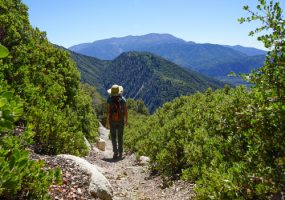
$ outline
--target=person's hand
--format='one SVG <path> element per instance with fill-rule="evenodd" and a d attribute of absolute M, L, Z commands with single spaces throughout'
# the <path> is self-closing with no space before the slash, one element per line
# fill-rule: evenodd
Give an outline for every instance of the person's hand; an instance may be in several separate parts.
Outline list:
<path fill-rule="evenodd" d="M 110 124 L 111 123 L 107 122 L 106 127 L 108 130 L 110 128 Z"/>
<path fill-rule="evenodd" d="M 126 119 L 125 121 L 125 125 L 129 124 L 128 123 Z"/>

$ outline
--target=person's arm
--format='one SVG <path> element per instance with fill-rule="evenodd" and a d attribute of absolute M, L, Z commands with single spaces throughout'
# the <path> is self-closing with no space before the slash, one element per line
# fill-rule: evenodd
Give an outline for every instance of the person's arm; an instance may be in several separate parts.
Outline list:
<path fill-rule="evenodd" d="M 125 125 L 127 125 L 128 124 L 127 120 L 128 116 L 126 103 L 124 103 L 124 113 L 126 118 L 125 121 Z"/>
<path fill-rule="evenodd" d="M 110 109 L 110 105 L 111 104 L 107 103 L 107 119 L 106 128 L 109 128 L 110 126 L 109 121 L 110 115 L 110 111 L 109 113 Z"/>

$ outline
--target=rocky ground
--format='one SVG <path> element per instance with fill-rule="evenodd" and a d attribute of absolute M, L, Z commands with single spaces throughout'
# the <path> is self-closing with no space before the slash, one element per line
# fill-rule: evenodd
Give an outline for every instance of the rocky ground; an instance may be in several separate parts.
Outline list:
<path fill-rule="evenodd" d="M 105 151 L 102 151 L 97 148 L 97 144 L 93 143 L 93 149 L 88 156 L 82 157 L 95 166 L 109 181 L 113 188 L 114 200 L 119 199 L 138 199 L 142 200 L 151 199 L 192 199 L 196 195 L 192 192 L 194 184 L 177 179 L 171 180 L 169 179 L 163 180 L 160 176 L 158 172 L 154 172 L 148 169 L 148 166 L 137 160 L 134 154 L 129 155 L 125 155 L 121 158 L 113 159 L 113 154 L 111 140 L 108 139 L 109 130 L 101 126 L 99 129 L 101 134 L 100 138 L 104 139 L 106 143 Z M 54 156 L 43 155 L 35 153 L 34 148 L 30 147 L 31 150 L 30 157 L 36 160 L 41 159 L 45 160 L 45 170 L 49 170 L 51 168 L 59 167 L 62 169 L 63 179 L 63 185 L 51 185 L 49 189 L 49 195 L 54 199 L 100 199 L 97 197 L 93 197 L 87 190 L 90 181 L 89 176 L 81 171 L 79 166 L 74 161 Z"/>
<path fill-rule="evenodd" d="M 150 199 L 177 199 L 181 200 L 186 199 L 194 199 L 195 195 L 193 192 L 194 183 L 183 181 L 176 179 L 171 180 L 169 179 L 163 180 L 160 176 L 159 172 L 156 172 L 149 170 L 148 166 L 137 160 L 133 154 L 129 155 L 125 155 L 120 159 L 113 159 L 112 145 L 110 140 L 108 138 L 109 130 L 101 126 L 99 129 L 101 134 L 100 138 L 104 139 L 106 143 L 105 152 L 98 149 L 96 144 L 93 144 L 93 149 L 88 156 L 82 157 L 87 161 L 96 167 L 98 171 L 102 173 L 108 180 L 112 186 L 114 196 L 113 199 L 145 200 Z M 93 196 L 87 190 L 90 183 L 90 176 L 82 171 L 79 165 L 76 164 L 73 160 L 62 158 L 58 156 L 50 156 L 36 153 L 35 146 L 30 146 L 30 158 L 36 160 L 41 159 L 45 161 L 45 165 L 44 170 L 48 170 L 59 166 L 63 175 L 62 184 L 60 185 L 51 185 L 49 188 L 49 195 L 54 199 L 58 199 L 62 200 L 69 199 L 101 199 Z M 271 200 L 281 200 L 281 194 Z M 20 134 L 24 130 L 18 127 L 18 133 Z"/>

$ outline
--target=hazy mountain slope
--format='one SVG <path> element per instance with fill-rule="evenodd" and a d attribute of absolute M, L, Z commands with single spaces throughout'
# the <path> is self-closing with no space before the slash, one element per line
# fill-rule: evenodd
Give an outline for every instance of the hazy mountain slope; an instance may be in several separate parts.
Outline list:
<path fill-rule="evenodd" d="M 208 44 L 193 44 L 195 45 L 184 44 L 170 43 L 172 44 L 167 44 L 151 45 L 138 48 L 133 48 L 133 50 L 140 51 L 147 51 L 158 55 L 162 57 L 183 67 L 191 69 L 195 68 L 198 65 L 202 63 L 210 63 L 214 61 L 233 58 L 239 58 L 246 57 L 247 55 L 238 51 L 220 45 Z"/>
<path fill-rule="evenodd" d="M 124 86 L 124 96 L 143 100 L 152 114 L 159 106 L 162 106 L 165 102 L 170 101 L 181 95 L 188 95 L 196 93 L 198 91 L 203 92 L 210 87 L 214 90 L 219 88 L 224 87 L 225 83 L 190 70 L 183 68 L 154 54 L 147 52 L 128 52 L 122 54 L 111 62 L 105 70 L 104 84 L 105 90 L 109 89 L 114 83 Z"/>
<path fill-rule="evenodd" d="M 267 51 L 262 50 L 251 47 L 244 47 L 240 45 L 231 46 L 227 45 L 223 45 L 223 46 L 228 47 L 241 52 L 247 54 L 248 56 L 252 56 L 261 55 L 267 54 Z"/>
<path fill-rule="evenodd" d="M 226 76 L 232 72 L 232 71 L 236 73 L 236 74 L 241 73 L 250 73 L 252 69 L 256 69 L 262 67 L 264 64 L 264 60 L 265 62 L 266 55 L 259 55 L 257 56 L 250 56 L 242 58 L 224 59 L 226 60 L 204 64 L 204 63 L 199 65 L 192 69 L 193 70 L 204 74 L 212 77 L 225 76 Z"/>
<path fill-rule="evenodd" d="M 129 36 L 118 38 L 113 38 L 95 41 L 92 43 L 86 43 L 75 45 L 69 48 L 69 50 L 75 51 L 75 52 L 90 56 L 96 57 L 102 59 L 113 59 L 119 55 L 121 53 L 127 49 L 135 48 L 143 46 L 152 44 L 153 45 L 157 44 L 172 43 L 188 43 L 180 38 L 177 38 L 169 34 L 162 34 L 152 33 L 150 34 L 139 36 Z M 195 43 L 193 42 L 187 42 L 189 43 Z"/>

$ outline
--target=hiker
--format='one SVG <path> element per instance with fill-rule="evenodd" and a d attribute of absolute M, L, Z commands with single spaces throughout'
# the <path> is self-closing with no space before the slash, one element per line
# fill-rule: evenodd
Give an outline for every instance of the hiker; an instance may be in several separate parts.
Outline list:
<path fill-rule="evenodd" d="M 124 97 L 122 97 L 123 90 L 123 86 L 113 85 L 112 88 L 107 91 L 110 95 L 107 100 L 107 128 L 109 128 L 110 126 L 111 138 L 113 147 L 113 151 L 114 153 L 113 158 L 117 158 L 119 154 L 120 159 L 121 157 L 122 159 L 123 147 L 123 137 L 124 125 L 128 125 L 127 119 L 128 115 L 127 110 L 126 101 Z M 118 150 L 117 148 L 116 133 L 118 130 Z M 124 119 L 125 116 L 125 121 Z"/>

